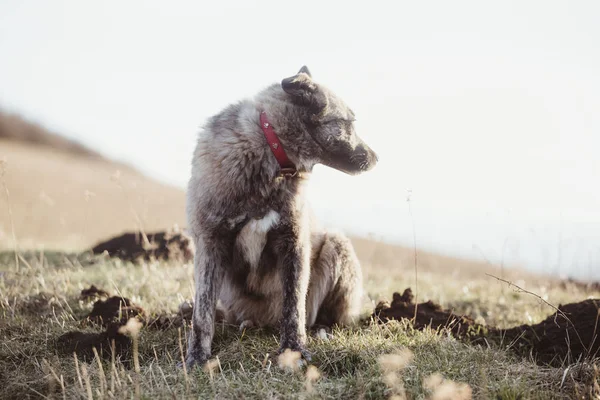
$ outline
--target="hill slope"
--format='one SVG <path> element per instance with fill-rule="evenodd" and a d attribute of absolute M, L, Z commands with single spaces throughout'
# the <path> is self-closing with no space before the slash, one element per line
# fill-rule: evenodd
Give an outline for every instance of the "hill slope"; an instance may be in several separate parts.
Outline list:
<path fill-rule="evenodd" d="M 13 227 L 19 248 L 29 248 L 82 249 L 98 241 L 127 230 L 143 229 L 147 231 L 171 228 L 174 224 L 185 225 L 184 205 L 185 201 L 184 192 L 180 189 L 159 183 L 124 165 L 105 159 L 95 152 L 69 140 L 53 134 L 16 116 L 0 113 L 0 160 L 4 160 L 1 168 L 4 173 L 0 183 L 0 248 L 13 248 Z M 8 189 L 8 200 L 3 186 Z"/>
<path fill-rule="evenodd" d="M 0 110 L 0 140 L 4 139 L 9 140 L 23 142 L 37 146 L 41 146 L 67 152 L 69 153 L 92 158 L 102 158 L 98 153 L 72 140 L 63 137 L 46 129 L 38 124 L 25 120 L 20 115 L 5 112 Z"/>
<path fill-rule="evenodd" d="M 5 159 L 4 176 L 0 181 L 0 249 L 13 248 L 12 227 L 9 206 L 19 249 L 36 249 L 42 247 L 59 250 L 82 250 L 125 231 L 142 229 L 147 232 L 169 229 L 174 225 L 186 227 L 184 190 L 159 183 L 128 166 L 103 158 L 92 150 L 50 132 L 17 116 L 0 113 L 0 160 Z M 366 280 L 381 270 L 391 278 L 405 276 L 412 270 L 414 263 L 414 250 L 364 238 L 352 238 L 359 257 L 365 265 Z M 465 275 L 480 274 L 484 271 L 499 273 L 498 269 L 480 262 L 462 260 L 419 251 L 419 269 L 423 271 L 437 271 Z M 3 188 L 3 182 L 9 190 L 9 203 Z"/>

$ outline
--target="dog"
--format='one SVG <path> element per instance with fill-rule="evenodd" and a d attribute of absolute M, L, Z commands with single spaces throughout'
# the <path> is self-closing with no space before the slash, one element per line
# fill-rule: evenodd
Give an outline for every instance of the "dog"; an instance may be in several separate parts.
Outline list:
<path fill-rule="evenodd" d="M 377 162 L 377 155 L 355 132 L 353 111 L 330 90 L 314 81 L 307 67 L 303 66 L 298 73 L 264 89 L 253 98 L 230 105 L 209 119 L 200 131 L 192 162 L 192 171 L 187 193 L 187 215 L 189 232 L 195 245 L 194 268 L 195 292 L 192 325 L 185 362 L 188 367 L 201 366 L 211 357 L 211 346 L 214 332 L 216 305 L 220 299 L 227 321 L 245 327 L 276 327 L 280 333 L 279 353 L 288 349 L 299 352 L 309 362 L 311 358 L 306 346 L 306 327 L 350 324 L 359 314 L 362 294 L 362 272 L 352 245 L 345 236 L 320 229 L 305 200 L 306 185 L 314 166 L 319 163 L 352 175 L 371 170 Z"/>

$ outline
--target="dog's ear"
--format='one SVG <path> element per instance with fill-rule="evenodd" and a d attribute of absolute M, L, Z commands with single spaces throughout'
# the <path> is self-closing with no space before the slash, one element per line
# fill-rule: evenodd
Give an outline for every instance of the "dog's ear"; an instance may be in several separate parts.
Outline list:
<path fill-rule="evenodd" d="M 290 95 L 291 95 L 294 101 L 304 106 L 308 107 L 312 114 L 316 116 L 320 114 L 327 108 L 328 100 L 326 95 L 312 79 L 309 71 L 307 67 L 303 66 L 297 74 L 291 77 L 283 79 L 281 83 L 283 90 Z"/>
<path fill-rule="evenodd" d="M 303 73 L 307 74 L 308 76 L 312 78 L 312 76 L 307 66 L 305 65 L 303 66 L 302 66 L 298 73 L 298 74 Z"/>

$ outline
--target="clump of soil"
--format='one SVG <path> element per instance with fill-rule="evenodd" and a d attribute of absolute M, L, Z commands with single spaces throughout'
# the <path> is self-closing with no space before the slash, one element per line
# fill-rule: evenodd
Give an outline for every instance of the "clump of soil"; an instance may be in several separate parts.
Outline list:
<path fill-rule="evenodd" d="M 135 318 L 148 328 L 153 329 L 164 330 L 183 326 L 186 322 L 191 320 L 192 312 L 192 303 L 184 302 L 177 313 L 165 314 L 150 317 L 142 308 L 132 303 L 130 299 L 124 297 L 112 296 L 107 292 L 93 285 L 81 291 L 80 298 L 85 299 L 101 298 L 94 302 L 91 312 L 81 320 L 83 325 L 90 324 L 105 328 L 101 333 L 89 333 L 78 331 L 68 332 L 57 338 L 56 346 L 61 351 L 69 353 L 76 353 L 86 360 L 94 357 L 93 348 L 95 347 L 101 357 L 108 358 L 112 357 L 112 341 L 115 345 L 114 352 L 116 356 L 120 356 L 124 362 L 128 362 L 131 355 L 132 342 L 129 337 L 119 332 L 119 328 L 127 324 L 128 319 Z"/>
<path fill-rule="evenodd" d="M 538 324 L 532 325 L 523 325 L 503 330 L 496 330 L 499 334 L 503 335 L 505 343 L 509 341 L 514 343 L 513 348 L 523 354 L 533 353 L 540 362 L 557 366 L 561 365 L 565 362 L 570 363 L 584 359 L 591 359 L 600 356 L 600 300 L 589 299 L 578 303 L 572 303 L 558 306 L 558 311 Z"/>
<path fill-rule="evenodd" d="M 178 260 L 186 262 L 192 260 L 194 252 L 192 242 L 189 236 L 182 232 L 173 232 L 161 231 L 146 235 L 130 232 L 110 239 L 98 244 L 91 249 L 93 254 L 102 254 L 106 251 L 110 257 L 114 257 L 133 262 L 156 260 Z"/>
<path fill-rule="evenodd" d="M 406 319 L 413 320 L 413 325 L 417 330 L 422 330 L 428 327 L 435 330 L 441 328 L 448 329 L 455 337 L 472 336 L 480 335 L 487 330 L 485 326 L 478 324 L 471 318 L 467 316 L 456 315 L 452 311 L 444 310 L 439 304 L 429 301 L 417 305 L 413 302 L 414 298 L 411 288 L 407 288 L 401 296 L 397 291 L 393 295 L 393 299 L 391 304 L 385 301 L 380 302 L 376 307 L 372 316 L 377 320 L 384 322 L 391 320 L 397 320 Z"/>
<path fill-rule="evenodd" d="M 415 328 L 421 330 L 429 327 L 433 329 L 444 328 L 457 338 L 467 340 L 472 343 L 479 343 L 483 338 L 509 345 L 510 349 L 524 356 L 532 355 L 538 363 L 556 366 L 584 359 L 592 359 L 600 355 L 600 300 L 591 300 L 559 306 L 558 311 L 539 324 L 518 326 L 508 329 L 500 329 L 475 323 L 472 318 L 455 314 L 450 310 L 444 310 L 441 306 L 430 301 L 414 305 L 412 292 L 409 287 L 402 295 L 394 292 L 392 304 L 383 301 L 378 304 L 371 317 L 380 322 L 405 319 L 411 320 Z"/>
<path fill-rule="evenodd" d="M 97 300 L 93 305 L 93 309 L 87 317 L 86 319 L 105 327 L 113 323 L 117 323 L 123 325 L 131 318 L 138 317 L 143 320 L 145 319 L 145 313 L 142 308 L 133 304 L 128 298 L 113 296 L 105 300 Z"/>
<path fill-rule="evenodd" d="M 132 340 L 127 336 L 120 333 L 119 328 L 123 325 L 116 323 L 112 323 L 107 326 L 106 330 L 100 333 L 86 333 L 78 331 L 74 331 L 68 332 L 60 336 L 57 340 L 57 348 L 61 351 L 68 354 L 76 353 L 80 357 L 86 361 L 88 361 L 94 358 L 93 348 L 95 347 L 100 357 L 107 359 L 111 359 L 113 351 L 112 347 L 114 341 L 114 351 L 115 357 L 120 357 L 123 362 L 127 363 L 131 356 Z"/>
<path fill-rule="evenodd" d="M 97 333 L 89 333 L 78 331 L 70 331 L 57 338 L 56 345 L 58 350 L 71 354 L 74 352 L 85 360 L 94 358 L 93 347 L 98 351 L 99 356 L 109 359 L 112 355 L 112 345 L 114 341 L 114 351 L 115 357 L 120 357 L 126 364 L 131 356 L 132 341 L 129 337 L 119 332 L 119 328 L 125 325 L 130 318 L 136 318 L 141 321 L 145 321 L 146 317 L 143 309 L 131 302 L 128 298 L 114 296 L 110 297 L 109 293 L 92 285 L 89 289 L 81 290 L 80 299 L 89 299 L 101 297 L 109 297 L 105 300 L 99 299 L 94 302 L 92 310 L 82 321 L 84 325 L 90 323 L 103 327 L 104 331 Z"/>
<path fill-rule="evenodd" d="M 95 285 L 91 285 L 89 289 L 84 289 L 81 291 L 80 298 L 82 300 L 90 300 L 96 298 L 106 297 L 107 298 L 110 296 L 109 293 L 101 289 L 98 289 Z"/>

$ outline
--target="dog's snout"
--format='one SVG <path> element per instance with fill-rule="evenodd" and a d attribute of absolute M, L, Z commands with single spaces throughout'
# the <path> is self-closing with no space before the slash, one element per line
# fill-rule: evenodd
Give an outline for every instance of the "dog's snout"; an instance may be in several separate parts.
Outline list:
<path fill-rule="evenodd" d="M 360 169 L 363 171 L 368 171 L 372 169 L 376 165 L 378 161 L 378 156 L 371 148 L 364 144 L 361 145 L 359 150 L 361 153 L 363 159 L 360 164 Z"/>
<path fill-rule="evenodd" d="M 377 153 L 374 153 L 376 152 L 369 148 L 368 149 L 369 156 L 370 161 L 370 165 L 371 163 L 373 168 L 377 163 L 379 159 Z"/>

